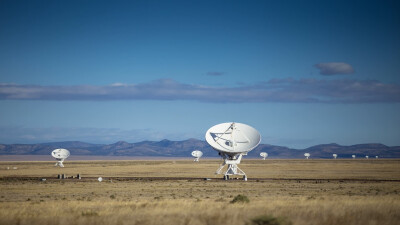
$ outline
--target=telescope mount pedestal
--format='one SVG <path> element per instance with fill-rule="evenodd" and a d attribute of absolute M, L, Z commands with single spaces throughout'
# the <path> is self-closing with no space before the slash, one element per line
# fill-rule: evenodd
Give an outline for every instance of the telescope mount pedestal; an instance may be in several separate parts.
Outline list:
<path fill-rule="evenodd" d="M 219 154 L 224 160 L 224 161 L 216 172 L 216 174 L 221 174 L 222 170 L 226 164 L 228 167 L 224 174 L 224 180 L 229 180 L 230 176 L 235 175 L 243 176 L 243 180 L 246 181 L 247 181 L 247 176 L 244 172 L 244 171 L 239 168 L 238 165 L 242 159 L 243 153 L 238 155 L 230 156 L 226 154 L 222 153 L 219 153 Z"/>

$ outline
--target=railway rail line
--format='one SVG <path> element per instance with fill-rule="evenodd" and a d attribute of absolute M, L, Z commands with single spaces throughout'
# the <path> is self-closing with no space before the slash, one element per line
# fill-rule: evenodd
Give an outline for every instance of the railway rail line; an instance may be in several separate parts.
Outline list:
<path fill-rule="evenodd" d="M 334 182 L 396 182 L 400 182 L 400 179 L 379 179 L 357 178 L 256 178 L 248 178 L 248 181 L 252 182 L 267 181 L 278 181 L 299 182 L 313 182 L 317 183 Z M 243 181 L 241 178 L 239 179 L 234 178 L 227 181 L 223 180 L 223 178 L 218 178 L 184 177 L 123 177 L 120 176 L 116 177 L 102 177 L 104 182 L 111 181 L 161 181 L 182 180 L 193 181 L 197 180 L 210 181 L 221 181 L 225 182 L 234 181 Z M 80 180 L 75 177 L 67 177 L 64 179 L 60 179 L 56 176 L 49 177 L 29 176 L 6 176 L 4 177 L 0 177 L 0 181 L 53 181 L 57 180 L 68 181 L 91 181 L 98 182 L 97 179 L 99 177 L 88 177 L 82 176 Z"/>

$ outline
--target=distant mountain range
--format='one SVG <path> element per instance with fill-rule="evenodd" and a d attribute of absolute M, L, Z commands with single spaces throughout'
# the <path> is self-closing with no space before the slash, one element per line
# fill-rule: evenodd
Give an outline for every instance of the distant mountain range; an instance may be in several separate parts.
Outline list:
<path fill-rule="evenodd" d="M 218 157 L 218 153 L 214 150 L 204 141 L 192 139 L 181 141 L 172 141 L 168 140 L 156 141 L 146 141 L 134 143 L 129 143 L 121 141 L 111 144 L 93 144 L 75 141 L 46 143 L 38 144 L 0 144 L 0 155 L 47 155 L 56 148 L 65 148 L 69 150 L 72 155 L 120 156 L 136 156 L 147 157 L 151 156 L 164 157 L 190 157 L 193 150 L 199 150 L 203 152 L 205 157 Z M 400 158 L 400 146 L 390 147 L 380 144 L 362 144 L 347 146 L 343 146 L 334 144 L 328 144 L 318 145 L 304 149 L 293 149 L 286 147 L 264 144 L 260 144 L 257 148 L 250 152 L 247 157 L 259 157 L 260 152 L 268 152 L 268 158 L 304 158 L 303 154 L 307 152 L 311 154 L 311 158 L 332 158 L 333 153 L 338 154 L 338 158 L 350 158 L 354 153 L 358 158 L 367 155 L 371 157 L 379 156 L 381 158 Z"/>

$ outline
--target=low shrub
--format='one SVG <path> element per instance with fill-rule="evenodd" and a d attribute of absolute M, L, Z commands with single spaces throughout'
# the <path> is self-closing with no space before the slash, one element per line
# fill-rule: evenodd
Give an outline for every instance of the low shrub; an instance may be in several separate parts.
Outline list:
<path fill-rule="evenodd" d="M 256 217 L 252 219 L 251 220 L 251 225 L 292 225 L 292 222 L 283 217 L 276 217 L 269 215 L 264 215 Z"/>
<path fill-rule="evenodd" d="M 232 203 L 249 203 L 250 201 L 248 197 L 244 195 L 240 195 L 240 194 L 236 196 L 235 196 L 231 202 Z"/>
<path fill-rule="evenodd" d="M 96 212 L 91 210 L 87 211 L 85 211 L 80 214 L 83 216 L 96 216 L 100 215 Z"/>

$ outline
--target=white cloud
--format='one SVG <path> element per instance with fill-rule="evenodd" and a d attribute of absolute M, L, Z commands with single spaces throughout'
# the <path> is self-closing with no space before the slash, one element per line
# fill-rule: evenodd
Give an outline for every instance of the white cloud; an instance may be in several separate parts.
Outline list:
<path fill-rule="evenodd" d="M 170 79 L 162 79 L 147 83 L 133 85 L 95 86 L 86 85 L 76 86 L 48 86 L 30 85 L 0 84 L 0 100 L 47 100 L 102 101 L 127 100 L 160 100 L 168 101 L 179 100 L 196 101 L 218 103 L 243 103 L 288 102 L 304 103 L 311 102 L 334 103 L 369 103 L 392 102 L 400 102 L 400 85 L 382 83 L 378 81 L 341 79 L 341 80 L 297 79 L 286 78 L 288 79 L 275 79 L 251 85 L 244 85 L 233 87 L 214 87 L 180 83 Z"/>
<path fill-rule="evenodd" d="M 111 86 L 116 87 L 124 87 L 128 86 L 128 84 L 116 82 L 116 83 L 111 84 Z"/>
<path fill-rule="evenodd" d="M 353 67 L 349 64 L 342 62 L 329 62 L 325 63 L 319 63 L 313 66 L 320 70 L 320 74 L 323 75 L 329 75 L 348 74 L 353 74 L 354 72 L 354 71 Z"/>

